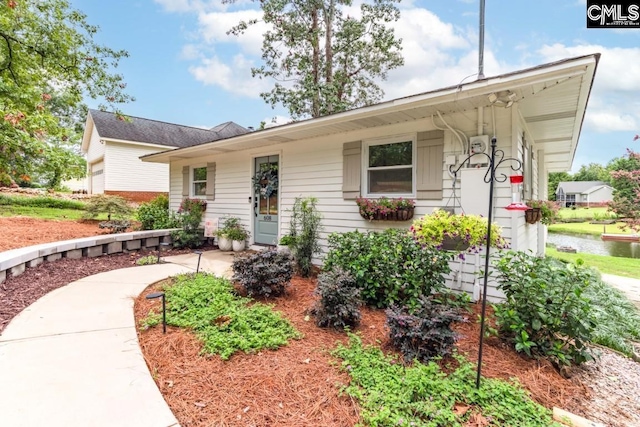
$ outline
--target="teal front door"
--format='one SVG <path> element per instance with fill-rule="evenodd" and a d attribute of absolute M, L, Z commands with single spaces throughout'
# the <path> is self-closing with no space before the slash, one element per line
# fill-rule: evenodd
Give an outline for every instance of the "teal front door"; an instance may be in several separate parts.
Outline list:
<path fill-rule="evenodd" d="M 255 158 L 255 162 L 254 166 L 255 174 L 253 179 L 254 197 L 254 242 L 257 244 L 272 245 L 277 245 L 278 229 L 278 210 L 279 156 L 274 155 Z"/>

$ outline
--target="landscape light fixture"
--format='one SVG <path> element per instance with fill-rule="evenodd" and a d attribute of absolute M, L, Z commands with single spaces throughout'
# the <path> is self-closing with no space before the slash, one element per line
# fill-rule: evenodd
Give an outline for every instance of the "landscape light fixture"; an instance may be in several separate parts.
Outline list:
<path fill-rule="evenodd" d="M 198 259 L 196 273 L 197 275 L 199 272 L 200 263 L 201 257 L 203 252 L 201 251 L 194 251 L 193 253 L 198 255 Z"/>
<path fill-rule="evenodd" d="M 166 334 L 166 312 L 165 293 L 163 292 L 154 292 L 145 296 L 146 299 L 154 299 L 161 298 L 162 300 L 162 310 L 163 314 L 162 318 L 163 324 L 163 334 Z"/>

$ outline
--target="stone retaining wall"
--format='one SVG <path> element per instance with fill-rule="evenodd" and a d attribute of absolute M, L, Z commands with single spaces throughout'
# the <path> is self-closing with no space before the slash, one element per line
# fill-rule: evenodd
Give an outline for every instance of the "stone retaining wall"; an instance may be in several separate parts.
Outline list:
<path fill-rule="evenodd" d="M 4 282 L 7 277 L 13 277 L 22 274 L 26 268 L 36 266 L 44 262 L 54 261 L 63 258 L 78 259 L 84 257 L 94 257 L 111 254 L 143 250 L 157 250 L 161 243 L 171 243 L 171 230 L 150 230 L 125 233 L 104 235 L 42 244 L 0 252 L 0 283 Z"/>

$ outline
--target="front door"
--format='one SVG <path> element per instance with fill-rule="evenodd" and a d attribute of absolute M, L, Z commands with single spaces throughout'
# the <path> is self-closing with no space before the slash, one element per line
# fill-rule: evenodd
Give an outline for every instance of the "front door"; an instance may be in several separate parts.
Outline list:
<path fill-rule="evenodd" d="M 256 157 L 254 166 L 255 174 L 253 179 L 254 197 L 254 216 L 255 220 L 254 227 L 254 243 L 259 244 L 273 245 L 277 244 L 278 230 L 278 198 L 279 176 L 278 168 L 279 164 L 279 155 Z"/>

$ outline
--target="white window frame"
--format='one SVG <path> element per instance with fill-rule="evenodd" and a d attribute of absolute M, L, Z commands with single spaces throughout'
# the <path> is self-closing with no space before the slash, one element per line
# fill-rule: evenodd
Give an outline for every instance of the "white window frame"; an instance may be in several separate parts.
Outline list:
<path fill-rule="evenodd" d="M 205 169 L 206 174 L 208 175 L 207 166 L 206 164 L 202 165 L 191 166 L 190 171 L 190 178 L 189 176 L 190 184 L 190 197 L 193 198 L 205 199 L 206 197 L 207 175 L 204 180 L 195 180 L 195 169 Z M 205 194 L 201 195 L 195 195 L 195 184 L 203 182 L 205 183 Z"/>
<path fill-rule="evenodd" d="M 401 197 L 406 198 L 415 198 L 417 193 L 416 189 L 417 177 L 417 133 L 395 135 L 382 138 L 371 139 L 363 141 L 362 172 L 361 179 L 362 185 L 362 194 L 368 198 L 378 198 L 382 197 L 397 198 Z M 412 170 L 412 189 L 411 193 L 369 193 L 369 180 L 368 175 L 369 169 L 369 148 L 372 146 L 397 143 L 412 142 L 412 162 L 411 166 Z M 386 169 L 400 169 L 408 167 L 408 165 L 384 167 Z M 383 168 L 372 168 L 382 170 Z"/>

